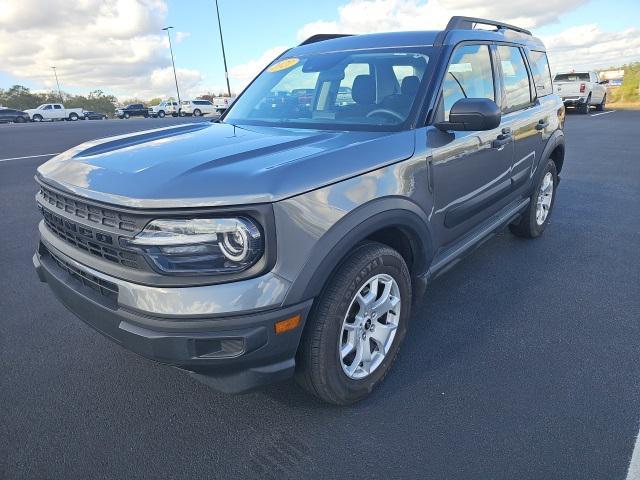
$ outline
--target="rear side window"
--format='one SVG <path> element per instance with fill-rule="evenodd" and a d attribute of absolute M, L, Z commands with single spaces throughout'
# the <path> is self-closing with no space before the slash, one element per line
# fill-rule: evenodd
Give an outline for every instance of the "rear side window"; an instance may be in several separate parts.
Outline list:
<path fill-rule="evenodd" d="M 533 75 L 536 91 L 539 97 L 548 95 L 553 93 L 551 74 L 546 53 L 538 51 L 530 51 L 529 57 L 531 61 L 530 64 L 533 71 Z"/>
<path fill-rule="evenodd" d="M 495 96 L 492 66 L 488 45 L 466 45 L 456 49 L 452 57 L 443 82 L 443 94 L 444 120 L 448 122 L 450 109 L 457 101 L 463 98 L 487 98 L 495 101 Z"/>
<path fill-rule="evenodd" d="M 531 96 L 531 89 L 528 72 L 520 48 L 501 45 L 497 49 L 500 56 L 505 94 L 505 98 L 503 104 L 503 110 L 505 113 L 521 109 L 530 105 L 532 101 Z"/>
<path fill-rule="evenodd" d="M 54 109 L 62 109 L 62 106 L 60 105 L 54 105 Z"/>

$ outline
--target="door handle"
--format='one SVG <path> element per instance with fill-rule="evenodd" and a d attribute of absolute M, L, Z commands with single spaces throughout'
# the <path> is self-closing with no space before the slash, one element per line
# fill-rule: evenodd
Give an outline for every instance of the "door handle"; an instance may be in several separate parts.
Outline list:
<path fill-rule="evenodd" d="M 513 138 L 510 132 L 510 129 L 503 129 L 503 132 L 507 131 L 507 133 L 503 133 L 499 135 L 498 135 L 496 139 L 492 141 L 492 148 L 495 148 L 500 149 L 512 141 Z"/>
<path fill-rule="evenodd" d="M 537 129 L 535 130 L 543 130 L 547 127 L 549 126 L 549 122 L 544 119 L 540 119 L 535 128 Z"/>

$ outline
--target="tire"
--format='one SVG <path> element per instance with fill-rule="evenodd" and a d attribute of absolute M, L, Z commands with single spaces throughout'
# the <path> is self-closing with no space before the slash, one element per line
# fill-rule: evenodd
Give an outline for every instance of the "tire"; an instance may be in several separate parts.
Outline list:
<path fill-rule="evenodd" d="M 197 117 L 202 116 L 202 114 L 201 110 L 197 109 L 196 108 L 193 112 L 193 116 Z"/>
<path fill-rule="evenodd" d="M 526 210 L 523 212 L 519 222 L 509 225 L 510 230 L 514 235 L 524 238 L 535 238 L 541 235 L 544 231 L 548 223 L 555 203 L 556 191 L 558 183 L 558 177 L 555 163 L 549 158 L 530 198 L 529 204 Z M 541 207 L 547 211 L 541 222 L 539 217 L 538 204 L 544 196 L 544 202 L 548 207 Z M 547 200 L 548 196 L 542 194 L 547 177 L 551 182 L 550 199 Z"/>
<path fill-rule="evenodd" d="M 406 264 L 401 255 L 393 249 L 380 243 L 368 242 L 359 245 L 353 250 L 326 284 L 307 321 L 296 359 L 296 380 L 305 390 L 326 402 L 338 405 L 352 404 L 367 397 L 375 386 L 383 380 L 393 364 L 401 343 L 407 332 L 411 306 L 411 278 Z M 401 301 L 391 308 L 391 303 L 384 303 L 389 309 L 381 308 L 377 320 L 374 307 L 370 317 L 358 317 L 375 303 L 375 294 L 366 308 L 356 298 L 357 294 L 363 294 L 362 301 L 370 297 L 373 279 L 377 279 L 378 301 L 387 293 L 388 302 Z M 375 338 L 385 338 L 386 354 L 381 357 L 379 344 Z M 365 357 L 358 353 L 367 351 L 370 355 L 371 362 L 365 365 Z M 349 353 L 341 355 L 341 348 Z M 367 372 L 367 365 L 372 369 Z"/>
<path fill-rule="evenodd" d="M 33 122 L 40 122 L 44 119 L 43 118 L 41 115 L 37 114 L 33 116 L 32 119 Z"/>
<path fill-rule="evenodd" d="M 124 119 L 128 119 L 130 118 L 130 114 L 128 113 L 124 113 L 123 117 Z"/>
<path fill-rule="evenodd" d="M 606 94 L 605 94 L 600 104 L 596 105 L 596 110 L 599 111 L 604 111 L 606 103 Z"/>
<path fill-rule="evenodd" d="M 588 114 L 590 109 L 589 107 L 590 105 L 591 95 L 589 95 L 585 103 L 579 106 L 579 112 L 583 114 Z"/>
<path fill-rule="evenodd" d="M 16 123 L 24 123 L 26 121 L 24 117 L 20 116 L 17 116 L 14 121 Z"/>
<path fill-rule="evenodd" d="M 71 121 L 76 121 L 80 118 L 79 117 L 76 113 L 72 112 L 69 116 L 68 119 Z"/>
<path fill-rule="evenodd" d="M 160 118 L 164 118 L 165 116 L 165 112 L 161 110 L 161 111 L 158 112 L 157 116 Z"/>

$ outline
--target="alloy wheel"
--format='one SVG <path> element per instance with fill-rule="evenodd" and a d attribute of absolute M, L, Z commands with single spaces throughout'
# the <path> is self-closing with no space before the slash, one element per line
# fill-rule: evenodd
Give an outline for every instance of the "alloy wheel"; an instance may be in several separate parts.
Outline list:
<path fill-rule="evenodd" d="M 551 206 L 554 190 L 554 182 L 552 172 L 547 172 L 543 179 L 538 193 L 536 209 L 536 221 L 539 226 L 545 222 L 549 214 Z"/>
<path fill-rule="evenodd" d="M 378 368 L 385 358 L 393 343 L 399 323 L 401 308 L 401 298 L 399 286 L 392 276 L 385 274 L 378 274 L 368 279 L 358 291 L 352 300 L 343 321 L 338 342 L 339 359 L 344 373 L 350 378 L 356 380 L 365 378 Z"/>

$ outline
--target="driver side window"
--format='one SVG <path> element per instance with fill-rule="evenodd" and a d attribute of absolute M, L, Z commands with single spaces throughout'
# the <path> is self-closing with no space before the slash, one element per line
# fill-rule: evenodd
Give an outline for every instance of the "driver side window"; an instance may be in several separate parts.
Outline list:
<path fill-rule="evenodd" d="M 487 98 L 495 101 L 495 94 L 491 59 L 488 45 L 466 45 L 456 49 L 453 54 L 443 82 L 443 96 L 444 120 L 448 122 L 450 109 L 457 101 L 463 98 Z"/>

